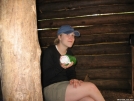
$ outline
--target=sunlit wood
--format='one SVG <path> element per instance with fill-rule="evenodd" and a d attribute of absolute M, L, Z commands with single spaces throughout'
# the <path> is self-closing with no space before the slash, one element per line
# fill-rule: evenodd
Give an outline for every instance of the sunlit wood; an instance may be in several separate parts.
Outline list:
<path fill-rule="evenodd" d="M 2 20 L 2 31 L 0 32 L 1 42 L 1 48 L 2 52 L 1 56 L 2 64 L 2 75 L 1 79 L 2 85 L 3 101 L 42 101 L 42 95 L 41 80 L 40 73 L 41 75 L 40 68 L 40 56 L 41 52 L 38 41 L 37 29 L 36 16 L 36 7 L 35 0 L 0 0 L 1 1 L 2 11 L 1 16 L 2 14 L 1 22 Z"/>

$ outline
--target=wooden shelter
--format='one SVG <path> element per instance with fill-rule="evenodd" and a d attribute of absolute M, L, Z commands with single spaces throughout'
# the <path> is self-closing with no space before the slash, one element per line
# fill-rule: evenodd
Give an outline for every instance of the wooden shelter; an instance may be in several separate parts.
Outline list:
<path fill-rule="evenodd" d="M 77 58 L 78 62 L 76 68 L 77 78 L 83 80 L 87 77 L 93 82 L 101 89 L 124 89 L 128 90 L 133 91 L 133 85 L 134 87 L 132 72 L 133 65 L 133 61 L 132 55 L 134 51 L 129 42 L 129 38 L 131 34 L 134 34 L 134 0 L 38 0 L 37 3 L 38 32 L 40 45 L 42 50 L 43 50 L 48 46 L 52 44 L 56 36 L 56 32 L 59 27 L 64 24 L 68 24 L 72 26 L 81 33 L 81 37 L 76 38 L 76 41 L 72 49 Z"/>
<path fill-rule="evenodd" d="M 130 91 L 132 94 L 134 91 L 134 46 L 130 44 L 130 35 L 134 35 L 134 0 L 35 0 L 0 0 L 0 51 L 1 55 L 0 62 L 1 76 L 2 92 L 4 101 L 43 101 L 42 97 L 40 77 L 40 58 L 41 50 L 47 49 L 45 48 L 53 43 L 53 40 L 57 37 L 56 34 L 57 30 L 60 26 L 64 24 L 68 24 L 72 26 L 81 33 L 81 36 L 76 38 L 75 45 L 71 48 L 76 57 L 78 62 L 76 68 L 77 78 L 82 80 L 94 82 L 101 90 L 107 89 L 108 90 L 123 90 Z"/>

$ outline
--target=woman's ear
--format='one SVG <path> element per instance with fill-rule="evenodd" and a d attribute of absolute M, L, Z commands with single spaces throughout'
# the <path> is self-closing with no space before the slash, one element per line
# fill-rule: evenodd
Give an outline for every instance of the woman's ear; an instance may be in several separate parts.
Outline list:
<path fill-rule="evenodd" d="M 61 35 L 58 35 L 58 39 L 61 40 Z"/>

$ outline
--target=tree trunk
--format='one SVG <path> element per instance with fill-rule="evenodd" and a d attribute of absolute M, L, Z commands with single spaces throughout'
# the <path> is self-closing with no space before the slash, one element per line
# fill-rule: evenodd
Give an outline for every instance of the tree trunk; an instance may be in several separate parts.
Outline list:
<path fill-rule="evenodd" d="M 35 0 L 0 0 L 2 9 L 2 14 L 1 12 L 2 17 L 1 19 L 2 23 L 1 40 L 1 46 L 2 54 L 1 52 L 2 68 L 2 76 L 1 76 L 3 99 L 5 101 L 43 101 L 41 85 L 41 80 L 40 61 L 40 57 L 41 51 L 39 45 L 37 33 L 37 25 Z"/>
<path fill-rule="evenodd" d="M 2 19 L 1 19 L 2 7 L 0 5 L 0 55 L 1 53 L 1 47 L 2 49 L 1 44 L 1 38 L 2 26 L 2 22 L 1 24 Z M 1 61 L 1 56 L 0 59 L 0 78 L 1 76 L 1 71 L 2 67 L 1 64 L 2 66 Z M 0 4 L 1 4 L 1 0 L 0 0 Z"/>

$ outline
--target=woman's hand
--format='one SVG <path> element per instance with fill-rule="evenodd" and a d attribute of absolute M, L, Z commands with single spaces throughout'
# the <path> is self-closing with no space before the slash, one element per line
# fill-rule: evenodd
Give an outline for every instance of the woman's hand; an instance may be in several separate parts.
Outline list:
<path fill-rule="evenodd" d="M 83 81 L 82 80 L 72 79 L 70 81 L 71 86 L 72 84 L 74 88 L 75 87 L 76 89 L 77 86 L 81 86 L 81 84 Z"/>
<path fill-rule="evenodd" d="M 67 65 L 65 64 L 61 64 L 61 67 L 65 69 L 66 69 L 72 66 L 73 64 L 73 62 L 71 62 L 71 63 Z"/>

